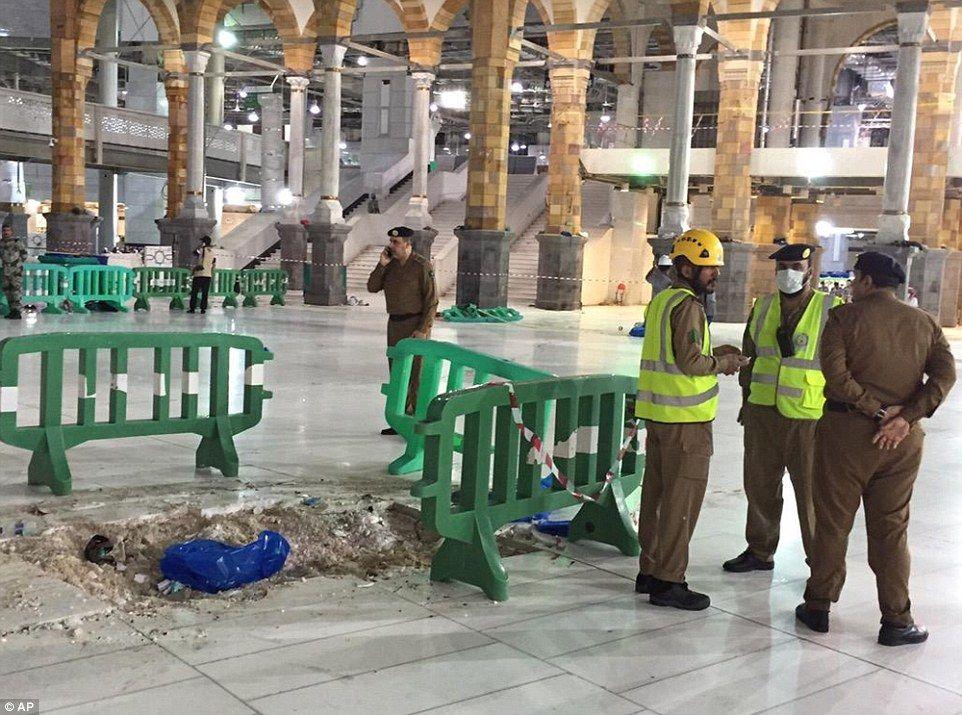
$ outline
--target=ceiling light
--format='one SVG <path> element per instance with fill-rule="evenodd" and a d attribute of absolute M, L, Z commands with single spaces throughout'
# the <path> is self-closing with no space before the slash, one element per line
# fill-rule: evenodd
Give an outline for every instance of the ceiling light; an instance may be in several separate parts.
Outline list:
<path fill-rule="evenodd" d="M 437 112 L 439 108 L 439 106 L 436 102 L 432 102 L 429 106 L 429 111 L 433 113 L 433 112 Z"/>
<path fill-rule="evenodd" d="M 243 188 L 239 186 L 231 186 L 225 190 L 225 194 L 224 194 L 226 203 L 230 205 L 239 205 L 245 203 L 246 194 Z"/>
<path fill-rule="evenodd" d="M 234 129 L 233 125 L 229 123 L 225 123 L 222 128 L 227 131 L 231 131 Z"/>
<path fill-rule="evenodd" d="M 439 105 L 444 108 L 458 111 L 462 111 L 466 109 L 467 97 L 466 91 L 462 89 L 453 89 L 449 90 L 444 90 L 439 93 Z"/>
<path fill-rule="evenodd" d="M 470 132 L 466 132 L 465 134 L 464 132 L 464 139 L 466 140 L 470 140 L 471 138 L 471 134 Z"/>
<path fill-rule="evenodd" d="M 250 123 L 255 123 L 259 120 L 259 116 L 256 111 L 251 111 L 247 116 L 248 121 L 252 122 Z"/>
<path fill-rule="evenodd" d="M 524 91 L 524 87 L 521 82 L 517 81 L 511 83 L 511 93 L 520 93 Z"/>
<path fill-rule="evenodd" d="M 294 197 L 291 189 L 285 187 L 279 190 L 276 196 L 276 201 L 283 206 L 289 206 L 293 203 Z"/>
<path fill-rule="evenodd" d="M 238 39 L 234 33 L 226 29 L 220 29 L 217 34 L 217 42 L 222 48 L 229 49 L 237 45 Z"/>
<path fill-rule="evenodd" d="M 520 151 L 520 145 L 516 142 L 515 142 L 511 144 L 511 151 L 516 152 Z"/>
<path fill-rule="evenodd" d="M 368 57 L 362 55 L 358 57 L 357 61 L 357 65 L 363 67 L 368 65 L 369 61 Z"/>
<path fill-rule="evenodd" d="M 835 226 L 827 220 L 821 220 L 816 223 L 815 228 L 816 234 L 820 237 L 827 237 L 831 235 L 835 232 Z"/>
<path fill-rule="evenodd" d="M 243 99 L 248 97 L 248 94 L 246 90 L 241 90 L 238 92 L 238 96 Z"/>
<path fill-rule="evenodd" d="M 309 108 L 309 112 L 313 115 L 318 115 L 321 111 L 321 109 L 316 101 L 311 104 Z"/>
<path fill-rule="evenodd" d="M 607 114 L 601 114 L 600 119 L 601 123 L 606 123 L 610 122 L 611 118 L 611 116 Z"/>
<path fill-rule="evenodd" d="M 339 144 L 340 149 L 345 151 L 348 147 L 348 146 L 347 142 L 343 141 L 342 140 Z"/>

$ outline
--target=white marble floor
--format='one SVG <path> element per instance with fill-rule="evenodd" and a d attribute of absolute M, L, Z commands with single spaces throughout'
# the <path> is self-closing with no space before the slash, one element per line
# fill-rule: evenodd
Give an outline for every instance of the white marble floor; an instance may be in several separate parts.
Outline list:
<path fill-rule="evenodd" d="M 743 550 L 743 515 L 736 385 L 724 384 L 708 497 L 693 542 L 689 582 L 712 595 L 713 607 L 698 614 L 658 609 L 632 593 L 635 563 L 602 546 L 571 546 L 560 559 L 541 552 L 506 559 L 512 594 L 506 603 L 492 604 L 470 586 L 430 584 L 424 574 L 366 585 L 354 579 L 315 579 L 276 589 L 262 601 L 208 614 L 173 608 L 151 619 L 110 615 L 85 624 L 86 637 L 72 640 L 62 630 L 9 635 L 0 644 L 0 698 L 40 698 L 43 711 L 100 713 L 475 712 L 749 713 L 769 710 L 798 713 L 961 713 L 962 709 L 962 483 L 958 468 L 962 451 L 962 389 L 928 425 L 927 453 L 912 505 L 913 611 L 933 632 L 926 645 L 888 650 L 875 644 L 878 617 L 872 576 L 865 562 L 864 524 L 859 520 L 850 543 L 848 582 L 825 637 L 796 629 L 792 614 L 806 575 L 789 489 L 775 572 L 742 576 L 724 574 L 719 563 Z M 197 316 L 171 315 L 158 307 L 149 314 L 46 317 L 17 325 L 0 320 L 0 336 L 51 330 L 216 330 L 259 335 L 277 355 L 266 376 L 274 395 L 261 425 L 238 438 L 242 481 L 256 486 L 291 485 L 319 494 L 405 496 L 411 480 L 386 476 L 383 466 L 397 453 L 398 443 L 376 435 L 382 425 L 383 317 L 375 308 L 312 309 L 294 305 Z M 530 309 L 520 325 L 438 325 L 435 336 L 563 374 L 606 372 L 635 373 L 640 344 L 618 333 L 636 317 L 630 310 L 590 309 L 581 314 L 544 314 Z M 194 438 L 167 437 L 85 445 L 69 452 L 76 485 L 71 507 L 122 515 L 126 504 L 109 501 L 119 488 L 133 486 L 171 497 L 200 484 L 241 500 L 241 482 L 193 472 Z M 28 503 L 57 501 L 25 483 L 27 452 L 0 445 L 0 513 L 10 515 Z M 132 386 L 132 404 L 146 404 L 151 375 L 144 364 L 141 397 Z M 738 340 L 741 326 L 717 326 L 716 339 Z M 962 332 L 953 332 L 954 347 L 961 349 Z"/>

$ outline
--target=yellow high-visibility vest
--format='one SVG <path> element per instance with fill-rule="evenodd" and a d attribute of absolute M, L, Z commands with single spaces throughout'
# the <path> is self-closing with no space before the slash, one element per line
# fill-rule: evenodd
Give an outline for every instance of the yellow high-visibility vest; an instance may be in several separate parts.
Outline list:
<path fill-rule="evenodd" d="M 673 351 L 672 330 L 670 320 L 672 310 L 688 297 L 696 297 L 690 289 L 668 288 L 653 298 L 646 312 L 646 328 L 639 374 L 635 413 L 638 418 L 666 423 L 695 423 L 713 421 L 717 411 L 718 380 L 716 376 L 687 376 L 677 366 Z M 707 318 L 704 324 L 702 354 L 711 356 L 712 348 Z"/>
<path fill-rule="evenodd" d="M 751 404 L 776 407 L 780 414 L 788 418 L 813 420 L 821 417 L 825 400 L 824 395 L 825 380 L 821 370 L 819 355 L 821 340 L 830 309 L 841 304 L 841 300 L 816 290 L 793 335 L 795 354 L 791 357 L 782 357 L 775 334 L 781 324 L 781 312 L 779 294 L 775 293 L 759 299 L 753 308 L 748 330 L 755 343 L 757 356 L 753 364 L 749 398 Z"/>

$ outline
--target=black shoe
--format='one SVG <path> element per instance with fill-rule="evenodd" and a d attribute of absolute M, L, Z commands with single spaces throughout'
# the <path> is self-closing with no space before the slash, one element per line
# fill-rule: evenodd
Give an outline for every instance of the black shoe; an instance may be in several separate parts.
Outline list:
<path fill-rule="evenodd" d="M 189 314 L 195 314 L 195 309 L 190 309 L 186 311 Z"/>
<path fill-rule="evenodd" d="M 885 624 L 883 623 L 880 629 L 878 637 L 878 644 L 886 646 L 897 646 L 913 644 L 919 644 L 927 640 L 929 634 L 925 628 L 913 624 L 909 626 L 903 627 Z"/>
<path fill-rule="evenodd" d="M 5 315 L 6 319 L 15 320 L 21 320 L 22 316 L 20 310 L 10 310 L 6 316 Z"/>
<path fill-rule="evenodd" d="M 803 603 L 796 607 L 795 612 L 796 619 L 815 632 L 826 633 L 829 631 L 829 611 L 823 611 L 810 609 Z"/>
<path fill-rule="evenodd" d="M 773 561 L 764 561 L 753 554 L 750 550 L 746 549 L 743 553 L 738 556 L 723 563 L 723 570 L 735 573 L 744 573 L 752 571 L 769 571 L 773 569 L 774 565 Z"/>
<path fill-rule="evenodd" d="M 203 309 L 199 312 L 201 312 L 201 314 L 206 314 L 206 309 Z"/>
<path fill-rule="evenodd" d="M 639 572 L 636 578 L 635 585 L 635 592 L 641 594 L 651 594 L 653 578 L 649 575 Z"/>
<path fill-rule="evenodd" d="M 398 434 L 396 430 L 390 426 L 386 428 L 381 430 L 380 434 L 384 436 L 393 436 Z"/>
<path fill-rule="evenodd" d="M 649 601 L 653 605 L 677 608 L 682 610 L 697 611 L 707 609 L 710 605 L 710 599 L 708 595 L 691 591 L 686 583 L 677 583 L 662 581 L 652 577 Z"/>

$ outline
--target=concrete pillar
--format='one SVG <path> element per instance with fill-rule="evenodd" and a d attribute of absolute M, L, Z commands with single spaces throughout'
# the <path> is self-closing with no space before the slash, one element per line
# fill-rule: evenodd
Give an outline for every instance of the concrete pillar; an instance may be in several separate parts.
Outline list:
<path fill-rule="evenodd" d="M 188 155 L 186 183 L 186 196 L 181 212 L 181 217 L 204 219 L 208 218 L 205 202 L 205 134 L 204 111 L 204 72 L 211 53 L 193 50 L 184 52 L 188 74 L 188 99 L 187 103 L 188 121 L 187 133 Z"/>
<path fill-rule="evenodd" d="M 719 62 L 720 97 L 716 146 L 715 175 L 712 210 L 712 229 L 721 237 L 739 241 L 751 241 L 751 219 L 752 187 L 750 169 L 751 154 L 755 143 L 757 103 L 762 67 L 759 61 L 738 59 Z"/>
<path fill-rule="evenodd" d="M 560 234 L 563 230 L 575 234 L 581 233 L 581 194 L 580 157 L 584 139 L 586 90 L 589 76 L 589 69 L 574 63 L 553 66 L 550 70 L 552 96 L 551 129 L 551 141 L 549 151 L 547 198 L 548 213 L 546 234 Z"/>
<path fill-rule="evenodd" d="M 513 3 L 509 0 L 471 0 L 472 51 L 470 128 L 467 201 L 465 227 L 454 232 L 458 238 L 458 269 L 456 305 L 474 304 L 480 307 L 506 306 L 507 302 L 509 246 L 513 235 L 506 229 L 507 177 L 511 98 L 510 93 L 511 78 L 521 47 L 510 35 Z"/>
<path fill-rule="evenodd" d="M 12 204 L 23 204 L 26 200 L 22 163 L 12 161 L 0 161 L 0 206 L 8 206 Z"/>
<path fill-rule="evenodd" d="M 288 77 L 287 81 L 291 88 L 290 95 L 290 134 L 288 150 L 288 186 L 293 196 L 292 213 L 298 217 L 304 193 L 304 169 L 306 118 L 306 91 L 310 81 L 303 77 Z"/>
<path fill-rule="evenodd" d="M 899 12 L 898 17 L 899 49 L 895 82 L 894 97 L 883 198 L 883 212 L 879 219 L 879 231 L 877 237 L 878 243 L 893 243 L 908 240 L 910 220 L 908 211 L 912 171 L 921 58 L 921 42 L 925 38 L 928 25 L 928 11 L 922 12 Z"/>
<path fill-rule="evenodd" d="M 414 84 L 414 93 L 412 105 L 412 117 L 411 128 L 414 147 L 414 160 L 411 196 L 407 213 L 405 218 L 407 226 L 416 230 L 426 228 L 431 222 L 427 189 L 432 130 L 430 114 L 431 91 L 435 77 L 434 73 L 417 71 L 411 74 Z"/>
<path fill-rule="evenodd" d="M 310 81 L 303 77 L 288 77 L 287 81 L 291 88 L 290 101 L 290 138 L 288 150 L 288 186 L 293 196 L 292 204 L 285 212 L 285 219 L 276 225 L 281 241 L 281 267 L 288 275 L 288 287 L 292 290 L 304 290 L 304 265 L 306 261 L 307 229 L 299 221 L 303 209 L 306 112 L 306 91 Z"/>
<path fill-rule="evenodd" d="M 822 55 L 805 56 L 802 61 L 801 78 L 799 84 L 802 92 L 799 137 L 799 147 L 817 147 L 821 145 L 821 132 L 824 113 L 827 108 L 824 85 L 826 57 Z M 804 45 L 806 49 L 817 49 L 826 47 L 831 19 L 808 17 L 805 21 Z"/>
<path fill-rule="evenodd" d="M 668 238 L 679 235 L 690 228 L 689 218 L 688 191 L 691 155 L 691 137 L 693 121 L 696 63 L 695 57 L 703 35 L 703 28 L 697 25 L 684 25 L 673 27 L 677 56 L 675 72 L 675 112 L 672 126 L 667 194 L 663 206 L 659 237 Z"/>
<path fill-rule="evenodd" d="M 646 239 L 647 235 L 648 207 L 654 194 L 652 188 L 640 192 L 628 191 L 613 191 L 611 197 L 613 227 L 612 231 L 609 275 L 608 300 L 614 302 L 618 284 L 626 285 L 624 305 L 639 305 L 649 302 L 651 297 L 651 286 L 644 278 L 655 262 L 652 248 Z"/>
<path fill-rule="evenodd" d="M 259 94 L 258 99 L 261 109 L 261 167 L 260 174 L 262 211 L 275 211 L 278 207 L 278 195 L 284 184 L 284 176 L 286 159 L 283 132 L 283 96 L 279 94 Z"/>
<path fill-rule="evenodd" d="M 793 131 L 799 62 L 799 56 L 780 56 L 776 54 L 771 64 L 768 122 L 769 130 L 766 135 L 765 146 L 773 148 L 790 148 Z M 774 20 L 771 49 L 777 52 L 790 52 L 800 49 L 802 20 L 798 17 L 780 17 Z M 802 0 L 782 0 L 778 9 L 801 9 Z"/>
<path fill-rule="evenodd" d="M 640 84 L 630 83 L 618 84 L 617 93 L 615 119 L 617 127 L 615 144 L 617 148 L 635 148 L 637 144 L 637 128 L 639 121 Z"/>
<path fill-rule="evenodd" d="M 117 107 L 118 101 L 118 66 L 115 62 L 105 61 L 98 61 L 98 95 L 100 104 L 110 107 Z M 108 0 L 101 11 L 97 32 L 96 41 L 99 46 L 106 46 L 115 47 L 119 45 L 119 21 L 117 9 L 117 0 Z M 117 53 L 106 53 L 114 57 Z"/>
<path fill-rule="evenodd" d="M 909 204 L 911 238 L 930 247 L 938 247 L 945 243 L 942 233 L 953 111 L 956 98 L 955 89 L 960 57 L 959 53 L 927 52 L 922 55 L 918 97 L 918 105 Z"/>
<path fill-rule="evenodd" d="M 341 123 L 341 71 L 346 48 L 339 45 L 326 45 L 321 47 L 324 65 L 323 122 L 321 156 L 321 187 L 322 195 L 312 218 L 312 222 L 331 224 L 339 224 L 343 222 L 343 213 L 339 198 Z"/>
<path fill-rule="evenodd" d="M 208 125 L 221 126 L 224 122 L 225 76 L 207 76 L 205 80 L 206 86 L 206 121 Z M 208 75 L 221 74 L 225 73 L 225 56 L 219 52 L 212 52 L 207 68 Z"/>
<path fill-rule="evenodd" d="M 99 176 L 98 201 L 100 224 L 97 241 L 96 252 L 101 253 L 113 247 L 117 241 L 118 219 L 117 203 L 118 199 L 117 186 L 117 174 L 112 171 L 100 171 Z"/>

